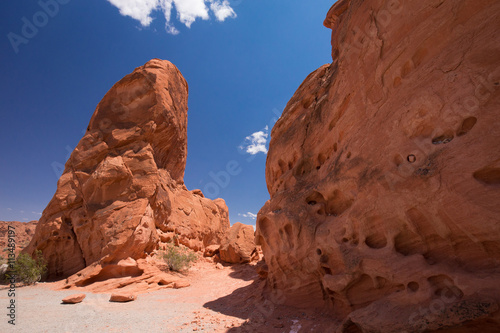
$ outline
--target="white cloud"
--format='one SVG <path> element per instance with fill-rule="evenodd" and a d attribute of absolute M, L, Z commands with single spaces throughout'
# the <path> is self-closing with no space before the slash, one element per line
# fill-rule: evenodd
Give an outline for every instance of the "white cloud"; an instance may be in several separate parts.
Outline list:
<path fill-rule="evenodd" d="M 238 214 L 238 216 L 239 216 L 252 219 L 253 220 L 255 220 L 257 216 L 258 215 L 250 212 L 248 212 L 244 214 Z"/>
<path fill-rule="evenodd" d="M 12 208 L 7 208 L 8 211 L 12 211 Z"/>
<path fill-rule="evenodd" d="M 266 126 L 264 130 L 256 132 L 245 138 L 244 142 L 239 148 L 252 155 L 256 155 L 260 152 L 267 154 L 268 151 L 266 147 L 268 136 L 269 136 L 268 131 L 268 126 Z"/>
<path fill-rule="evenodd" d="M 226 0 L 225 0 L 221 2 L 219 1 L 213 2 L 210 6 L 211 10 L 213 11 L 215 15 L 217 20 L 221 22 L 225 20 L 227 18 L 234 18 L 237 16 L 233 9 L 230 6 L 228 1 Z"/>
<path fill-rule="evenodd" d="M 228 18 L 236 18 L 236 14 L 230 5 L 228 0 L 106 0 L 116 7 L 117 7 L 122 15 L 131 17 L 139 21 L 142 26 L 149 26 L 153 20 L 151 14 L 155 11 L 161 11 L 166 19 L 166 32 L 176 35 L 180 31 L 173 25 L 171 14 L 173 9 L 175 8 L 178 20 L 189 28 L 196 19 L 208 20 L 211 12 L 218 21 L 223 21 Z"/>

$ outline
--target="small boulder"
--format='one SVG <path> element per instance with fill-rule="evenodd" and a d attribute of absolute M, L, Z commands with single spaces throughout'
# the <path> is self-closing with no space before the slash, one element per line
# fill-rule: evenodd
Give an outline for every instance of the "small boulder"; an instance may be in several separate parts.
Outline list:
<path fill-rule="evenodd" d="M 190 286 L 190 283 L 186 280 L 179 280 L 173 283 L 175 284 L 173 285 L 174 289 L 176 289 L 185 288 Z"/>
<path fill-rule="evenodd" d="M 211 245 L 206 247 L 204 253 L 204 257 L 212 257 L 217 254 L 219 253 L 220 245 Z"/>
<path fill-rule="evenodd" d="M 235 264 L 240 263 L 249 263 L 257 253 L 254 234 L 254 230 L 252 226 L 236 222 L 230 229 L 223 240 L 222 240 L 219 252 L 221 260 L 226 262 Z"/>
<path fill-rule="evenodd" d="M 133 294 L 112 294 L 109 301 L 112 302 L 126 302 L 135 301 L 137 298 L 137 296 Z"/>
<path fill-rule="evenodd" d="M 85 299 L 86 295 L 84 294 L 73 294 L 63 299 L 62 302 L 64 304 L 75 304 L 80 303 Z"/>

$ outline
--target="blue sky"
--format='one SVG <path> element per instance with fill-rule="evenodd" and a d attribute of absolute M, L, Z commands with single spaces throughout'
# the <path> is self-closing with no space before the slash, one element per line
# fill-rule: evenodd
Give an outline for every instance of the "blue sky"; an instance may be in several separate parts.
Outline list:
<path fill-rule="evenodd" d="M 4 0 L 0 5 L 1 46 L 0 51 L 0 101 L 2 125 L 0 133 L 1 156 L 0 163 L 0 220 L 27 221 L 37 219 L 54 194 L 63 165 L 81 137 L 97 104 L 114 83 L 152 58 L 168 59 L 179 68 L 189 84 L 188 136 L 188 157 L 185 175 L 187 189 L 201 188 L 209 198 L 222 197 L 228 204 L 231 222 L 255 223 L 254 216 L 269 197 L 265 181 L 265 161 L 270 129 L 292 95 L 308 74 L 325 63 L 331 62 L 330 30 L 321 25 L 334 0 L 206 0 L 40 0 Z M 228 167 L 235 167 L 240 172 L 229 177 L 221 177 Z M 153 10 L 157 5 L 164 10 Z"/>

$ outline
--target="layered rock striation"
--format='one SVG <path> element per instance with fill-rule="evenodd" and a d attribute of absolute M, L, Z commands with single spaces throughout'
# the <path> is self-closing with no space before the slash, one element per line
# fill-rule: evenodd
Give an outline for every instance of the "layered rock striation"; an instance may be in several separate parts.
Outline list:
<path fill-rule="evenodd" d="M 227 207 L 222 199 L 209 200 L 198 190 L 188 191 L 183 182 L 187 151 L 187 109 L 188 85 L 177 68 L 169 62 L 155 59 L 136 69 L 113 86 L 96 108 L 85 134 L 66 163 L 64 172 L 58 182 L 56 193 L 44 211 L 33 238 L 26 251 L 31 254 L 37 249 L 42 251 L 48 263 L 49 278 L 57 279 L 71 275 L 90 265 L 100 267 L 113 266 L 124 260 L 134 261 L 144 258 L 167 242 L 174 241 L 195 250 L 201 250 L 212 244 L 219 244 L 229 224 Z M 140 269 L 135 266 L 135 274 Z"/>
<path fill-rule="evenodd" d="M 266 167 L 266 180 L 271 198 L 258 214 L 256 240 L 262 247 L 268 268 L 267 282 L 275 302 L 296 306 L 325 308 L 341 323 L 338 332 L 414 332 L 447 329 L 454 332 L 476 330 L 483 332 L 498 332 L 500 313 L 500 117 L 500 5 L 499 1 L 445 0 L 408 1 L 360 0 L 340 0 L 329 11 L 324 25 L 332 29 L 332 63 L 321 67 L 306 78 L 286 107 L 273 129 Z"/>

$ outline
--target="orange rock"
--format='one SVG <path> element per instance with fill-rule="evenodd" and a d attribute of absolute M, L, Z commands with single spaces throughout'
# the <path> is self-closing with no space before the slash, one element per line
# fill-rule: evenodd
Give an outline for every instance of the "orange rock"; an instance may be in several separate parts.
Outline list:
<path fill-rule="evenodd" d="M 402 332 L 431 331 L 448 328 L 454 331 L 498 332 L 500 325 L 500 231 L 499 227 L 500 131 L 500 58 L 497 51 L 500 44 L 500 1 L 430 1 L 340 0 L 332 7 L 324 24 L 332 29 L 333 62 L 320 68 L 307 77 L 290 101 L 272 130 L 266 166 L 266 181 L 271 198 L 258 214 L 256 240 L 262 247 L 269 270 L 267 279 L 275 302 L 303 307 L 328 308 L 333 318 L 345 320 L 338 332 Z"/>
<path fill-rule="evenodd" d="M 187 150 L 187 108 L 188 86 L 178 69 L 171 62 L 154 59 L 125 77 L 113 86 L 96 108 L 86 133 L 69 158 L 53 198 L 44 211 L 32 240 L 25 252 L 32 253 L 37 249 L 42 251 L 48 263 L 49 279 L 58 279 L 72 275 L 85 268 L 95 264 L 103 268 L 111 267 L 126 258 L 141 259 L 174 239 L 192 249 L 198 251 L 211 244 L 219 243 L 229 225 L 228 210 L 223 199 L 213 201 L 203 197 L 201 191 L 189 192 L 183 182 Z"/>
<path fill-rule="evenodd" d="M 220 245 L 211 245 L 207 247 L 206 246 L 204 253 L 204 257 L 212 257 L 217 254 L 219 253 Z"/>
<path fill-rule="evenodd" d="M 174 281 L 173 287 L 174 289 L 178 289 L 185 288 L 190 286 L 190 283 L 186 280 L 179 280 L 175 282 Z"/>
<path fill-rule="evenodd" d="M 127 302 L 134 301 L 137 299 L 137 295 L 133 294 L 112 294 L 109 301 L 112 302 Z"/>
<path fill-rule="evenodd" d="M 257 252 L 254 236 L 254 230 L 252 226 L 237 222 L 232 226 L 222 242 L 219 251 L 221 260 L 230 263 L 249 263 Z"/>
<path fill-rule="evenodd" d="M 80 303 L 85 299 L 86 295 L 84 294 L 75 294 L 67 297 L 62 300 L 62 303 L 67 304 L 75 304 Z"/>
<path fill-rule="evenodd" d="M 18 253 L 28 245 L 34 234 L 38 221 L 23 222 L 13 221 L 0 221 L 0 249 L 6 249 L 8 242 L 8 235 L 9 227 L 14 229 L 15 234 L 16 248 L 13 250 L 17 257 Z"/>

